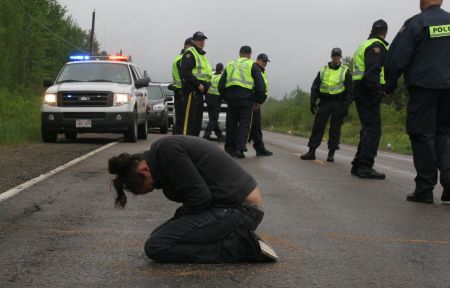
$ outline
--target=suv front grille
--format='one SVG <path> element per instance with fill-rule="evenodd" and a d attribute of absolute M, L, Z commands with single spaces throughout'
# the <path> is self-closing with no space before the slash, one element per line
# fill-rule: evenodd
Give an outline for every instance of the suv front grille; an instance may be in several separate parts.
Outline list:
<path fill-rule="evenodd" d="M 113 106 L 113 97 L 114 99 L 113 93 L 109 92 L 94 92 L 88 91 L 90 92 L 62 92 L 58 93 L 58 106 L 63 107 L 106 107 Z"/>
<path fill-rule="evenodd" d="M 104 119 L 106 115 L 106 113 L 100 112 L 64 112 L 63 115 L 63 119 Z"/>

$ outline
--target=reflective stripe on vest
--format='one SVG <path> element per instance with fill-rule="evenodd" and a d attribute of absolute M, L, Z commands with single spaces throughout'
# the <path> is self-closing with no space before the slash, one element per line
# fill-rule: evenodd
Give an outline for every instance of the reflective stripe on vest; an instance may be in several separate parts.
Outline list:
<path fill-rule="evenodd" d="M 226 68 L 227 76 L 226 83 L 225 85 L 227 88 L 231 86 L 238 86 L 249 89 L 253 89 L 254 84 L 254 80 L 251 73 L 252 66 L 254 62 L 247 58 L 240 58 L 237 60 L 229 62 Z"/>
<path fill-rule="evenodd" d="M 354 55 L 353 64 L 353 72 L 352 76 L 353 80 L 362 80 L 364 76 L 365 68 L 365 52 L 367 48 L 371 45 L 376 42 L 377 42 L 381 43 L 387 50 L 387 47 L 385 43 L 379 39 L 375 38 L 372 38 L 365 41 L 359 46 Z M 380 77 L 380 82 L 381 84 L 385 84 L 384 73 L 384 65 L 381 70 Z"/>
<path fill-rule="evenodd" d="M 179 89 L 182 88 L 182 84 L 181 79 L 180 72 L 177 65 L 178 61 L 181 60 L 181 59 L 183 55 L 181 54 L 176 56 L 173 62 L 172 71 L 173 83 L 175 87 Z"/>
<path fill-rule="evenodd" d="M 321 83 L 320 90 L 321 93 L 330 94 L 334 95 L 335 94 L 339 94 L 344 92 L 345 88 L 344 84 L 345 76 L 349 68 L 344 65 L 341 65 L 338 70 L 330 69 L 328 65 L 326 66 L 321 67 L 320 76 Z"/>
<path fill-rule="evenodd" d="M 209 88 L 207 93 L 211 95 L 220 95 L 219 91 L 218 90 L 218 85 L 220 78 L 223 75 L 221 74 L 214 74 L 212 75 L 211 86 Z"/>
<path fill-rule="evenodd" d="M 209 63 L 209 62 L 205 56 L 198 53 L 195 47 L 189 47 L 191 48 L 187 49 L 185 53 L 189 50 L 191 52 L 195 59 L 196 65 L 193 69 L 192 72 L 193 76 L 202 81 L 209 82 L 211 81 L 212 73 L 212 69 Z"/>

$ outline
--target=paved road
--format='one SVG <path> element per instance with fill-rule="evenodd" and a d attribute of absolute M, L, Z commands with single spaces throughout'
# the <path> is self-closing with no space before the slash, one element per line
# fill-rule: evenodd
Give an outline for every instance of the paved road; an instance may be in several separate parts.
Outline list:
<path fill-rule="evenodd" d="M 411 157 L 382 153 L 377 159 L 377 169 L 387 173 L 387 180 L 362 180 L 350 175 L 350 163 L 355 147 L 343 147 L 337 154 L 335 163 L 316 161 L 301 161 L 297 156 L 306 151 L 306 139 L 266 132 L 265 137 L 268 148 L 275 152 L 274 157 L 256 158 L 251 147 L 247 158 L 238 161 L 255 176 L 264 192 L 266 216 L 258 231 L 271 242 L 282 259 L 277 264 L 203 265 L 161 265 L 147 260 L 142 248 L 147 236 L 154 227 L 171 216 L 177 204 L 166 201 L 161 193 L 129 198 L 128 208 L 119 211 L 113 208 L 114 195 L 109 186 L 110 177 L 105 169 L 108 158 L 125 150 L 131 152 L 144 151 L 151 141 L 161 136 L 152 133 L 149 140 L 135 144 L 120 143 L 30 188 L 16 196 L 0 203 L 0 287 L 257 287 L 450 287 L 450 206 L 439 203 L 440 189 L 436 194 L 436 203 L 432 205 L 409 203 L 404 200 L 406 194 L 413 189 L 414 172 Z M 327 150 L 318 151 L 318 159 L 325 159 Z"/>

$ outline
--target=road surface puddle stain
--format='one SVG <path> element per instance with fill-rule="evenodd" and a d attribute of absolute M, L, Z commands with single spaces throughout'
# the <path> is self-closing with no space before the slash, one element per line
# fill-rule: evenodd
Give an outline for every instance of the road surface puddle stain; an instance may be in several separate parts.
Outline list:
<path fill-rule="evenodd" d="M 446 245 L 450 245 L 450 241 L 446 240 L 435 240 L 413 239 L 398 238 L 384 237 L 378 237 L 359 235 L 332 234 L 327 235 L 327 237 L 333 240 L 366 241 L 370 241 L 390 243 L 394 243 L 417 244 L 423 244 Z"/>

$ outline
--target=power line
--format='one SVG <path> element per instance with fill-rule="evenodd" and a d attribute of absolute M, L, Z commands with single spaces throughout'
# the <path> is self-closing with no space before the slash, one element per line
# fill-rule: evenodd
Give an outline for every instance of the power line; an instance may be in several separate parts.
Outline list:
<path fill-rule="evenodd" d="M 46 30 L 61 40 L 68 45 L 79 50 L 83 52 L 88 53 L 86 50 L 79 47 L 73 44 L 55 32 L 53 31 L 42 23 L 36 18 L 26 11 L 20 4 L 16 2 L 19 8 L 27 15 L 33 20 Z"/>

